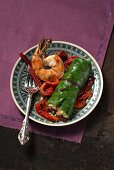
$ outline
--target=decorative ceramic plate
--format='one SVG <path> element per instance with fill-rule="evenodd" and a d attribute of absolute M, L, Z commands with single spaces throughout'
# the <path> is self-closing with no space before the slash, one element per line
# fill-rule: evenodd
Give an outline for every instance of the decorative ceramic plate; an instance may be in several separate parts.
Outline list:
<path fill-rule="evenodd" d="M 66 42 L 60 41 L 53 41 L 53 42 L 50 46 L 46 51 L 47 55 L 52 54 L 54 53 L 62 50 L 67 52 L 72 55 L 76 55 L 87 60 L 91 61 L 92 67 L 92 71 L 94 75 L 95 79 L 94 84 L 92 87 L 93 95 L 88 101 L 87 99 L 87 104 L 83 109 L 77 110 L 72 110 L 73 114 L 72 118 L 70 119 L 66 122 L 62 122 L 62 121 L 54 123 L 47 120 L 43 118 L 39 115 L 36 112 L 34 108 L 34 103 L 38 100 L 40 96 L 37 94 L 33 99 L 33 106 L 31 110 L 29 118 L 36 122 L 37 122 L 44 125 L 53 126 L 64 126 L 72 124 L 77 122 L 83 119 L 91 113 L 98 103 L 101 97 L 102 92 L 103 88 L 103 79 L 101 71 L 98 64 L 92 56 L 92 55 L 82 48 L 74 44 Z M 11 93 L 13 98 L 16 105 L 23 114 L 25 114 L 26 106 L 27 93 L 24 91 L 23 90 L 24 83 L 27 75 L 27 68 L 24 62 L 19 58 L 15 64 L 12 71 L 11 76 L 10 83 Z M 31 48 L 24 53 L 30 60 L 37 46 L 35 46 Z"/>

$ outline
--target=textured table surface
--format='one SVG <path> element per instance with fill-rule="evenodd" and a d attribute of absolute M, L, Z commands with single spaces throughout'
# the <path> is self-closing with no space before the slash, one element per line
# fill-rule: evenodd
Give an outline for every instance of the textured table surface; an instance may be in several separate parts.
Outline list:
<path fill-rule="evenodd" d="M 68 170 L 114 170 L 114 102 L 113 104 L 114 98 L 114 31 L 113 31 L 109 46 L 107 52 L 106 57 L 103 68 L 104 84 L 104 89 L 102 97 L 98 105 L 93 113 L 88 117 L 88 121 L 85 133 L 81 144 L 77 144 L 72 142 L 65 141 L 57 139 L 53 139 L 49 137 L 46 137 L 38 135 L 31 134 L 31 141 L 24 146 L 20 146 L 20 145 L 17 139 L 18 131 L 6 128 L 0 127 L 0 170 L 4 169 L 17 170 L 36 170 Z"/>

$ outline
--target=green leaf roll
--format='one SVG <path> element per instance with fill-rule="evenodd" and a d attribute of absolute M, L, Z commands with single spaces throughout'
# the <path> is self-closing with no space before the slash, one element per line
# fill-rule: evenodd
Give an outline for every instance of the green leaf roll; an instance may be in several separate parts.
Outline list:
<path fill-rule="evenodd" d="M 83 87 L 89 76 L 91 72 L 91 63 L 88 61 L 84 59 L 80 58 L 75 58 L 69 67 L 68 71 L 66 72 L 65 73 L 62 80 L 60 80 L 59 84 L 56 88 L 54 92 L 50 98 L 49 97 L 48 103 L 49 107 L 57 110 L 56 114 L 61 115 L 66 118 L 69 118 L 71 114 L 72 109 L 76 100 L 77 96 L 79 92 Z"/>

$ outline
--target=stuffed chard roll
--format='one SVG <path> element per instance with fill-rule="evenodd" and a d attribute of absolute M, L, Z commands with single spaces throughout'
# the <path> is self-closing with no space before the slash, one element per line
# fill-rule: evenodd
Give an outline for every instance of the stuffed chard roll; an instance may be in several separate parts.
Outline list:
<path fill-rule="evenodd" d="M 91 72 L 91 63 L 88 61 L 84 59 L 80 58 L 75 58 L 69 67 L 68 71 L 64 74 L 63 78 L 59 83 L 51 97 L 49 98 L 48 103 L 49 108 L 52 109 L 56 110 L 56 114 L 59 115 L 61 115 L 66 118 L 69 118 L 71 114 L 72 109 L 76 100 L 78 94 L 85 84 Z"/>

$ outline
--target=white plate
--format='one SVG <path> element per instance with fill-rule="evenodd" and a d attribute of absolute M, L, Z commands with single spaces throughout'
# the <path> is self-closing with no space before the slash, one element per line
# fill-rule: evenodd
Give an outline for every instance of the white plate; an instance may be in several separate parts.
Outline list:
<path fill-rule="evenodd" d="M 87 101 L 87 105 L 82 109 L 77 111 L 78 110 L 73 110 L 74 113 L 73 114 L 72 118 L 70 119 L 66 122 L 59 122 L 53 123 L 43 118 L 37 114 L 34 108 L 34 106 L 32 109 L 29 118 L 34 121 L 44 125 L 53 126 L 64 126 L 72 124 L 77 122 L 83 119 L 91 113 L 98 103 L 101 97 L 101 96 L 103 89 L 103 78 L 101 70 L 98 64 L 92 55 L 82 48 L 74 44 L 66 42 L 60 41 L 53 41 L 53 42 L 49 48 L 46 51 L 47 54 L 54 53 L 62 50 L 67 52 L 72 55 L 76 55 L 80 57 L 84 58 L 90 61 L 91 61 L 92 67 L 92 71 L 94 75 L 95 79 L 94 85 L 92 87 L 93 92 L 93 96 Z M 27 73 L 27 69 L 25 63 L 19 58 L 15 64 L 12 71 L 11 75 L 10 84 L 11 93 L 13 98 L 16 105 L 23 114 L 25 114 L 26 106 L 26 100 L 27 94 L 23 91 L 23 87 L 24 83 Z M 25 53 L 30 60 L 32 56 L 37 46 L 37 45 L 27 50 Z M 33 107 L 36 99 L 36 98 L 34 98 L 33 102 Z"/>

